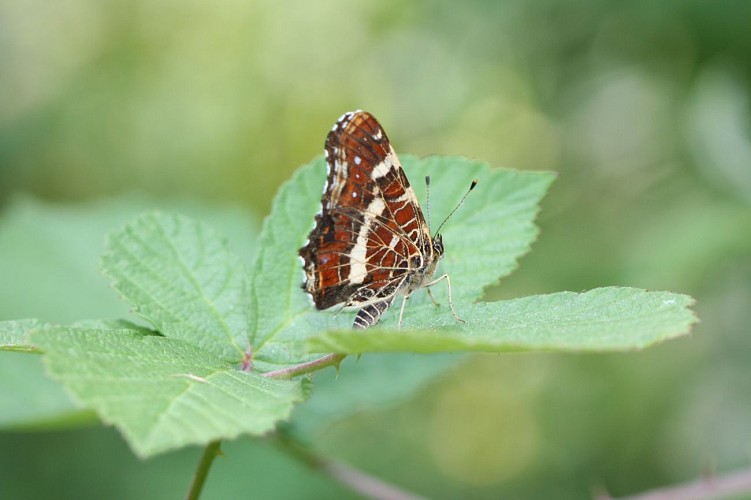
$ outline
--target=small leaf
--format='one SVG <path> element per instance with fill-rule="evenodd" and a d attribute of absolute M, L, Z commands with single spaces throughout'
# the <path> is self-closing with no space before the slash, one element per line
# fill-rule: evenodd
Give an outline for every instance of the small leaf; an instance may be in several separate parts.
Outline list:
<path fill-rule="evenodd" d="M 349 330 L 333 331 L 308 339 L 307 346 L 310 352 L 358 353 L 384 351 L 433 352 L 464 351 L 504 352 L 529 350 L 570 351 L 606 351 L 640 349 L 661 341 L 688 333 L 690 326 L 697 320 L 689 308 L 694 300 L 687 296 L 665 292 L 652 292 L 631 288 L 610 287 L 597 289 L 582 293 L 564 292 L 496 302 L 465 305 L 462 310 L 467 322 L 459 326 L 449 315 L 434 315 L 431 319 L 423 309 L 418 318 L 413 315 L 405 323 L 403 331 L 388 329 L 374 329 L 363 332 Z"/>
<path fill-rule="evenodd" d="M 106 252 L 102 259 L 102 271 L 111 278 L 113 285 L 141 316 L 149 321 L 165 336 L 184 340 L 209 351 L 227 361 L 240 361 L 250 344 L 249 285 L 246 271 L 237 256 L 230 251 L 227 241 L 211 228 L 201 223 L 179 215 L 152 212 L 143 215 L 108 237 Z"/>
<path fill-rule="evenodd" d="M 50 375 L 61 382 L 84 405 L 94 409 L 105 422 L 113 424 L 123 433 L 136 453 L 143 457 L 190 444 L 204 444 L 217 439 L 230 439 L 244 433 L 259 435 L 271 430 L 277 421 L 289 418 L 294 403 L 304 400 L 303 381 L 276 380 L 238 370 L 230 364 L 204 350 L 181 340 L 162 337 L 143 330 L 124 329 L 114 330 L 57 327 L 35 332 L 32 336 L 34 343 L 46 352 L 44 358 Z"/>

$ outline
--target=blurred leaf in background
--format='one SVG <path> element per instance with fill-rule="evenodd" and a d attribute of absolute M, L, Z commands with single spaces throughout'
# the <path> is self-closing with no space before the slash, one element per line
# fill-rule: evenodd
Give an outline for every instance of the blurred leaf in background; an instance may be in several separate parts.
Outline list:
<path fill-rule="evenodd" d="M 701 322 L 692 338 L 635 354 L 478 356 L 465 363 L 453 358 L 368 356 L 346 365 L 338 381 L 326 371 L 313 377 L 322 389 L 290 424 L 318 450 L 430 497 L 583 498 L 599 487 L 619 495 L 747 465 L 751 459 L 751 339 L 747 325 L 751 323 L 751 105 L 751 3 L 691 1 L 680 3 L 593 1 L 351 2 L 332 0 L 303 5 L 265 1 L 168 4 L 138 0 L 104 4 L 87 0 L 0 2 L 0 236 L 0 319 L 34 317 L 61 323 L 87 317 L 124 317 L 129 313 L 97 271 L 103 235 L 141 210 L 167 204 L 211 224 L 229 237 L 239 255 L 250 259 L 256 228 L 280 182 L 322 150 L 325 135 L 339 114 L 358 107 L 375 113 L 400 153 L 466 155 L 503 167 L 559 171 L 558 181 L 542 205 L 540 237 L 516 273 L 485 293 L 490 300 L 618 284 L 694 295 Z M 94 428 L 65 433 L 0 434 L 0 497 L 35 498 L 65 491 L 78 498 L 134 498 L 182 494 L 198 453 L 191 449 L 141 464 L 110 431 Z M 314 476 L 267 445 L 242 440 L 228 445 L 208 482 L 206 499 L 245 494 L 255 485 L 260 496 L 275 498 L 324 498 L 344 494 L 333 482 Z M 45 392 L 38 358 L 7 352 L 0 357 L 0 372 L 48 396 L 2 413 L 22 415 L 46 405 L 49 419 L 70 408 L 63 395 Z M 401 397 L 373 399 L 380 384 L 400 384 L 400 362 L 444 366 L 417 370 Z M 333 417 L 339 390 L 360 392 L 361 404 Z M 206 208 L 206 203 L 246 205 L 258 215 L 235 208 Z"/>

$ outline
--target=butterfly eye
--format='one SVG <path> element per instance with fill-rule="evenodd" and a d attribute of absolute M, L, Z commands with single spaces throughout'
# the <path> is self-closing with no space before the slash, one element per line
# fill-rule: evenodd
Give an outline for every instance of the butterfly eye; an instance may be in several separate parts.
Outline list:
<path fill-rule="evenodd" d="M 438 234 L 436 234 L 433 240 L 433 249 L 434 251 L 437 255 L 442 256 L 444 252 L 444 247 L 442 239 L 442 235 Z"/>

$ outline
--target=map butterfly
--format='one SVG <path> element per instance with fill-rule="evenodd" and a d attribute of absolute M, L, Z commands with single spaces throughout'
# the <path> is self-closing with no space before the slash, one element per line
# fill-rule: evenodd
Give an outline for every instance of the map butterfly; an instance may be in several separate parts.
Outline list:
<path fill-rule="evenodd" d="M 414 290 L 431 286 L 443 280 L 447 280 L 449 304 L 454 317 L 463 323 L 453 308 L 450 280 L 447 273 L 433 280 L 436 268 L 444 253 L 442 236 L 438 233 L 432 237 L 416 196 L 382 127 L 371 114 L 360 110 L 343 114 L 327 136 L 325 147 L 328 175 L 321 202 L 321 211 L 315 216 L 315 226 L 298 254 L 302 257 L 305 276 L 303 287 L 311 296 L 317 309 L 322 310 L 337 306 L 359 309 L 352 328 L 363 329 L 375 325 L 397 296 L 404 296 L 398 320 L 400 327 L 406 301 Z"/>

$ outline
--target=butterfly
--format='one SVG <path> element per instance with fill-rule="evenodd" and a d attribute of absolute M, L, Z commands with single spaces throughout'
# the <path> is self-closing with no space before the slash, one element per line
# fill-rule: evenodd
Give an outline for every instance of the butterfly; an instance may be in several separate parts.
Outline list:
<path fill-rule="evenodd" d="M 337 306 L 358 309 L 352 328 L 364 329 L 376 324 L 398 295 L 403 297 L 398 324 L 401 328 L 405 304 L 411 293 L 417 289 L 430 287 L 443 280 L 447 281 L 449 306 L 457 321 L 463 322 L 456 313 L 452 302 L 450 278 L 446 273 L 434 279 L 437 266 L 444 254 L 443 237 L 438 233 L 432 236 L 416 196 L 383 128 L 369 112 L 357 110 L 341 116 L 328 134 L 325 144 L 327 179 L 321 202 L 321 208 L 307 242 L 299 251 L 305 275 L 303 287 L 311 296 L 317 309 L 322 310 Z M 477 184 L 473 181 L 470 191 Z"/>

